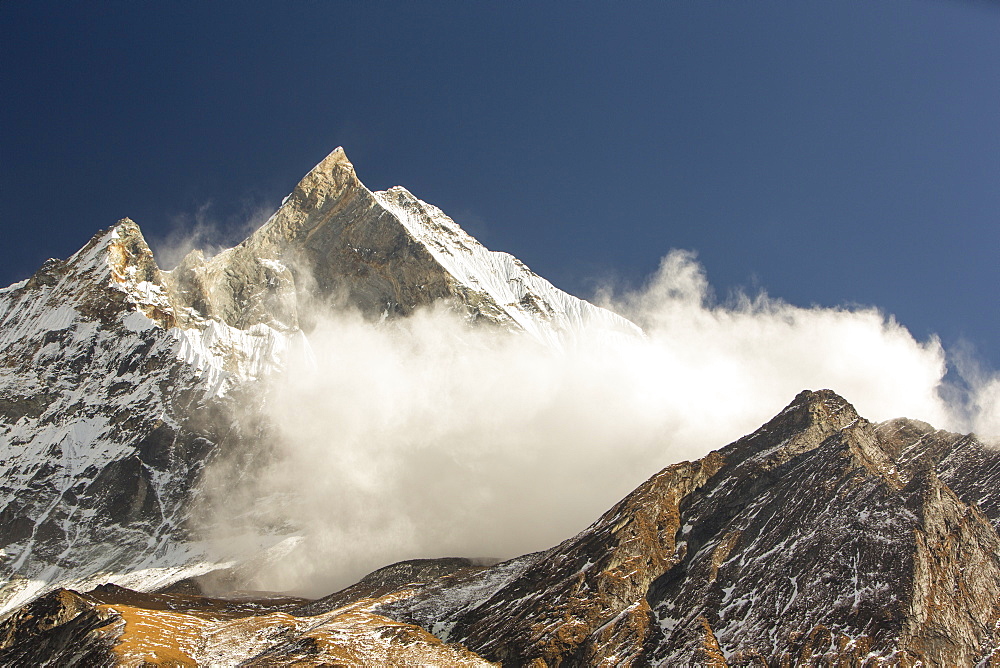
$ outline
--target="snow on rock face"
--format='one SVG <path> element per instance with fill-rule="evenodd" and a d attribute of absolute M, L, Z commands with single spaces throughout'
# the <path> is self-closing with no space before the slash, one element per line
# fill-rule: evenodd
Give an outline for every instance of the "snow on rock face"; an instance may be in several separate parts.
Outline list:
<path fill-rule="evenodd" d="M 336 149 L 304 177 L 277 212 L 244 242 L 207 260 L 194 253 L 166 278 L 176 302 L 242 329 L 256 323 L 309 328 L 309 314 L 315 307 L 354 308 L 373 318 L 403 315 L 442 299 L 474 319 L 484 319 L 527 334 L 543 344 L 559 346 L 586 330 L 641 337 L 640 329 L 622 317 L 560 291 L 508 254 L 489 251 L 437 208 L 422 202 L 400 186 L 384 192 L 370 192 L 360 181 L 342 149 Z"/>
<path fill-rule="evenodd" d="M 541 343 L 557 346 L 584 331 L 599 331 L 628 336 L 638 336 L 642 333 L 633 323 L 605 309 L 600 308 L 557 289 L 510 254 L 490 251 L 463 230 L 439 209 L 416 198 L 404 188 L 398 186 L 386 191 L 374 192 L 375 198 L 403 224 L 411 235 L 425 246 L 434 258 L 453 278 L 459 291 L 470 291 L 499 312 L 498 319 L 511 321 Z"/>
<path fill-rule="evenodd" d="M 160 271 L 137 225 L 128 219 L 97 235 L 69 260 L 48 260 L 31 278 L 0 290 L 0 618 L 34 599 L 73 622 L 63 631 L 96 641 L 98 654 L 129 643 L 128 619 L 178 625 L 182 654 L 190 632 L 207 639 L 233 631 L 197 614 L 165 615 L 53 590 L 69 586 L 83 590 L 107 581 L 146 591 L 236 563 L 199 542 L 190 527 L 200 477 L 213 456 L 247 449 L 268 427 L 249 419 L 267 398 L 267 383 L 293 355 L 310 356 L 308 334 L 317 310 L 352 308 L 373 319 L 404 316 L 441 300 L 465 315 L 559 349 L 582 336 L 641 337 L 633 323 L 560 291 L 508 254 L 488 251 L 442 212 L 399 187 L 375 194 L 363 186 L 340 148 L 308 173 L 273 216 L 244 242 L 209 259 L 194 251 L 169 273 Z M 483 657 L 507 664 L 748 663 L 884 662 L 965 665 L 1000 658 L 1000 536 L 1000 452 L 987 450 L 977 440 L 902 418 L 873 426 L 831 391 L 804 392 L 760 430 L 695 462 L 681 462 L 657 474 L 580 534 L 548 550 L 487 567 L 440 562 L 383 568 L 353 587 L 289 613 L 246 618 L 278 633 L 238 660 L 299 660 L 301 647 L 321 647 L 333 661 L 364 645 L 364 660 L 383 662 L 394 656 L 482 664 L 481 657 L 437 641 L 460 642 Z M 233 660 L 224 644 L 197 658 L 208 662 Z M 24 607 L 14 627 L 32 628 L 35 613 Z M 275 535 L 272 558 L 288 547 Z"/>
<path fill-rule="evenodd" d="M 183 578 L 198 569 L 203 550 L 186 547 L 187 499 L 217 439 L 218 415 L 225 415 L 225 395 L 235 386 L 278 367 L 289 338 L 261 325 L 246 333 L 212 321 L 201 329 L 180 330 L 153 258 L 135 223 L 126 220 L 98 235 L 67 261 L 49 260 L 33 277 L 0 292 L 0 515 L 1 575 L 0 614 L 57 583 L 105 573 L 110 578 L 139 569 L 179 569 L 169 577 Z"/>
<path fill-rule="evenodd" d="M 630 665 L 994 665 L 999 654 L 1000 539 L 989 517 L 942 481 L 956 458 L 967 462 L 992 455 L 972 438 L 938 431 L 909 419 L 871 425 L 840 397 L 826 390 L 801 393 L 785 410 L 755 432 L 695 462 L 680 462 L 656 474 L 578 535 L 550 549 L 489 566 L 466 559 L 420 559 L 381 568 L 341 592 L 310 602 L 278 596 L 224 600 L 167 592 L 147 595 L 108 585 L 80 594 L 63 590 L 48 593 L 0 624 L 0 663 L 68 661 L 71 655 L 123 664 L 164 658 L 210 664 L 270 665 L 329 662 L 357 665 Z"/>
<path fill-rule="evenodd" d="M 145 594 L 114 586 L 101 586 L 85 593 L 62 589 L 43 596 L 0 625 L 0 662 L 4 665 L 151 665 L 262 666 L 291 665 L 412 666 L 493 666 L 463 647 L 444 643 L 417 626 L 399 623 L 371 612 L 374 606 L 392 596 L 360 601 L 316 616 L 301 613 L 301 600 L 283 596 L 241 600 L 224 600 L 169 594 Z"/>

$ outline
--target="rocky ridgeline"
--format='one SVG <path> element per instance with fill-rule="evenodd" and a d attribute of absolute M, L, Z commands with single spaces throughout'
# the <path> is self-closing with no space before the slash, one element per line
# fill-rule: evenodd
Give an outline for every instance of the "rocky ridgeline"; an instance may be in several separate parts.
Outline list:
<path fill-rule="evenodd" d="M 507 253 L 489 251 L 437 208 L 421 201 L 399 186 L 384 192 L 370 192 L 360 181 L 342 149 L 338 148 L 306 175 L 271 218 L 242 243 L 207 260 L 197 250 L 188 255 L 166 280 L 172 300 L 197 318 L 215 318 L 241 330 L 260 323 L 283 329 L 301 325 L 308 330 L 310 313 L 315 307 L 356 309 L 371 318 L 407 316 L 420 307 L 443 301 L 473 320 L 483 320 L 526 333 L 544 343 L 559 345 L 588 325 L 633 336 L 641 331 L 627 320 L 556 289 Z"/>
<path fill-rule="evenodd" d="M 458 596 L 453 606 L 427 605 L 426 597 L 447 598 L 448 590 L 430 590 L 381 608 L 388 616 L 444 631 L 441 637 L 463 644 L 488 659 L 518 666 L 541 660 L 547 665 L 830 664 L 853 665 L 876 659 L 901 665 L 971 665 L 992 659 L 1000 641 L 1000 556 L 995 515 L 978 508 L 983 497 L 954 492 L 945 482 L 957 460 L 980 463 L 962 475 L 977 478 L 994 470 L 1000 457 L 970 437 L 936 431 L 924 424 L 897 420 L 876 426 L 859 417 L 848 403 L 831 391 L 803 392 L 782 413 L 754 433 L 695 462 L 681 462 L 657 474 L 580 535 L 536 557 L 514 577 L 471 603 Z"/>
<path fill-rule="evenodd" d="M 219 629 L 282 629 L 256 633 L 260 641 L 226 656 L 245 665 L 314 664 L 333 661 L 414 660 L 478 666 L 486 661 L 512 665 L 993 665 L 1000 660 L 1000 539 L 991 495 L 1000 456 L 971 437 L 939 431 L 910 419 L 869 424 L 840 396 L 826 390 L 801 393 L 785 410 L 755 432 L 694 462 L 681 462 L 659 472 L 578 535 L 549 550 L 490 566 L 459 559 L 406 562 L 377 571 L 348 589 L 316 601 L 220 601 L 191 594 L 192 582 L 152 597 L 110 588 L 79 594 L 62 590 L 45 596 L 0 626 L 0 662 L 98 655 L 113 663 L 162 658 L 204 662 L 219 655 Z M 137 648 L 134 633 L 156 633 L 159 654 Z M 957 461 L 971 467 L 958 479 Z"/>
<path fill-rule="evenodd" d="M 148 570 L 158 566 L 184 566 L 199 555 L 177 553 L 185 538 L 186 501 L 211 449 L 223 439 L 219 428 L 226 422 L 226 403 L 214 401 L 223 372 L 214 360 L 191 349 L 189 340 L 173 326 L 174 316 L 151 254 L 134 223 L 126 221 L 97 236 L 66 262 L 50 260 L 30 279 L 0 291 L 0 544 L 2 548 L 0 610 L 8 610 L 56 582 L 126 573 L 170 578 L 170 572 Z M 191 364 L 183 362 L 182 352 L 189 353 Z"/>

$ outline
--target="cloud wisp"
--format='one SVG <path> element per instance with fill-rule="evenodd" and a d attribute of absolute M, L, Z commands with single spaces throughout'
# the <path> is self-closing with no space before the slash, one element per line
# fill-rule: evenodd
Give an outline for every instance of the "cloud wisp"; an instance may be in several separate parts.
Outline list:
<path fill-rule="evenodd" d="M 221 251 L 236 245 L 264 223 L 274 213 L 273 206 L 247 197 L 241 204 L 238 215 L 226 223 L 214 213 L 212 200 L 200 204 L 191 212 L 181 213 L 171 216 L 169 231 L 160 238 L 151 239 L 151 245 L 160 268 L 168 271 L 174 269 L 192 250 L 199 250 L 207 257 L 212 257 Z"/>

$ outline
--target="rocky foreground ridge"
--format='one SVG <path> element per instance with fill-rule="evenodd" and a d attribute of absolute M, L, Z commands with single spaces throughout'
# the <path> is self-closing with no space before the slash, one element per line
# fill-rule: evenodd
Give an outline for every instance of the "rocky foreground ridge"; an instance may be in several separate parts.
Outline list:
<path fill-rule="evenodd" d="M 220 600 L 199 596 L 193 580 L 152 595 L 104 585 L 88 592 L 53 591 L 0 624 L 0 663 L 71 662 L 128 665 L 167 662 L 238 665 L 483 665 L 491 662 L 506 665 L 993 665 L 1000 662 L 1000 514 L 993 498 L 1000 456 L 971 437 L 941 431 L 907 418 L 872 425 L 835 392 L 802 392 L 787 408 L 757 431 L 694 462 L 680 462 L 656 474 L 580 534 L 548 550 L 487 567 L 462 559 L 407 561 L 375 572 L 346 590 L 316 601 L 270 598 Z"/>

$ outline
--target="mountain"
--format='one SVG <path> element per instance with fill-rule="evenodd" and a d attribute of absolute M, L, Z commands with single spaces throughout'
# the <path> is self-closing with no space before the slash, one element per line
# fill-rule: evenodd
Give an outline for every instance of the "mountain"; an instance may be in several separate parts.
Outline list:
<path fill-rule="evenodd" d="M 160 270 L 136 223 L 124 219 L 66 260 L 49 260 L 30 278 L 0 291 L 0 664 L 5 665 L 657 665 L 992 665 L 1000 663 L 1000 455 L 969 435 L 952 434 L 908 418 L 872 424 L 832 390 L 804 391 L 760 429 L 695 461 L 676 463 L 654 475 L 579 534 L 547 550 L 496 563 L 459 557 L 413 560 L 382 567 L 347 588 L 316 600 L 240 590 L 242 573 L 285 554 L 295 537 L 289 527 L 262 526 L 230 552 L 206 540 L 198 520 L 206 469 L 219 460 L 248 472 L 269 456 L 273 427 L 265 416 L 271 384 L 295 358 L 308 361 L 317 312 L 355 312 L 375 327 L 429 307 L 449 309 L 472 326 L 508 332 L 526 346 L 570 349 L 583 337 L 643 337 L 630 321 L 560 291 L 509 255 L 488 251 L 439 210 L 399 187 L 376 193 L 364 187 L 339 148 L 306 175 L 273 216 L 243 242 L 210 258 L 195 250 L 170 271 Z"/>
<path fill-rule="evenodd" d="M 127 219 L 100 233 L 68 260 L 49 260 L 31 277 L 0 291 L 0 576 L 0 615 L 60 584 L 81 587 L 107 582 L 149 589 L 232 564 L 232 555 L 213 553 L 191 533 L 191 516 L 198 500 L 198 482 L 209 461 L 229 453 L 255 452 L 268 427 L 252 417 L 266 393 L 266 382 L 295 355 L 309 355 L 308 333 L 316 307 L 353 309 L 373 320 L 406 316 L 421 307 L 442 302 L 471 322 L 519 333 L 542 345 L 564 347 L 583 331 L 641 337 L 641 330 L 623 318 L 560 291 L 508 254 L 488 251 L 439 210 L 399 188 L 373 193 L 363 186 L 339 147 L 304 177 L 272 217 L 243 242 L 210 258 L 195 250 L 170 272 L 160 270 L 137 224 Z M 271 537 L 271 546 L 281 554 L 280 537 Z"/>
<path fill-rule="evenodd" d="M 213 599 L 193 594 L 189 584 L 152 595 L 106 586 L 84 593 L 61 590 L 43 596 L 0 625 L 0 661 L 32 663 L 44 658 L 64 663 L 76 658 L 129 665 L 169 660 L 248 665 L 394 664 L 501 665 L 994 665 L 1000 658 L 1000 519 L 991 500 L 1000 456 L 971 437 L 935 430 L 924 423 L 903 419 L 874 424 L 860 417 L 845 399 L 828 390 L 802 393 L 778 415 L 755 432 L 696 461 L 676 463 L 653 476 L 578 535 L 550 549 L 491 566 L 462 559 L 417 560 L 380 569 L 349 588 L 313 602 L 273 597 Z M 992 485 L 964 486 L 961 480 L 992 477 Z"/>

